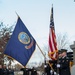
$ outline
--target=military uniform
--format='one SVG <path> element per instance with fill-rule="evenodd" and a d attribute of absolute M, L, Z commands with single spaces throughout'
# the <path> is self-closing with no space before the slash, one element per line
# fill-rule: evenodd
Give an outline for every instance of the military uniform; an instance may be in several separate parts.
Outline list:
<path fill-rule="evenodd" d="M 60 58 L 58 63 L 56 64 L 58 65 L 59 63 L 60 66 L 56 66 L 59 68 L 59 75 L 71 75 L 70 70 L 69 61 L 66 55 L 64 56 L 63 56 Z M 62 53 L 67 51 L 65 50 L 63 50 Z"/>
<path fill-rule="evenodd" d="M 52 67 L 54 71 L 53 70 L 53 75 L 57 75 L 58 74 L 57 67 L 57 60 L 50 61 L 52 62 Z"/>
<path fill-rule="evenodd" d="M 51 69 L 49 65 L 49 64 L 45 65 L 44 64 L 45 74 L 47 75 L 51 75 L 50 71 Z"/>
<path fill-rule="evenodd" d="M 61 72 L 60 68 L 60 65 L 62 61 L 62 54 L 61 56 L 62 53 L 59 49 L 58 54 L 58 58 L 56 64 L 57 69 L 56 70 L 57 74 L 61 75 L 60 74 Z"/>

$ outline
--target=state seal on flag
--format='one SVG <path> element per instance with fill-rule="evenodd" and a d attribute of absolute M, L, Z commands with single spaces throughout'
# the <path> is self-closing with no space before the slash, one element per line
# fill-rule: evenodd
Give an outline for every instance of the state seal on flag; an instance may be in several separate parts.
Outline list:
<path fill-rule="evenodd" d="M 21 43 L 26 44 L 30 43 L 30 38 L 27 33 L 23 32 L 20 32 L 18 36 L 18 38 Z"/>

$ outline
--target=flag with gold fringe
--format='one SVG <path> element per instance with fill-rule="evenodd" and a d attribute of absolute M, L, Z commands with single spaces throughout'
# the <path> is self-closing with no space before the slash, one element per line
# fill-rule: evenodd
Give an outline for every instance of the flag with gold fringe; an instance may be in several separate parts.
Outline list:
<path fill-rule="evenodd" d="M 58 52 L 56 39 L 55 31 L 54 24 L 53 11 L 53 7 L 52 5 L 51 12 L 50 22 L 49 35 L 49 49 L 48 53 L 49 57 L 53 60 L 56 60 L 57 58 L 57 52 Z"/>
<path fill-rule="evenodd" d="M 35 40 L 29 31 L 26 27 L 25 25 L 20 18 L 19 16 L 15 27 L 15 28 L 11 37 L 7 44 L 6 48 L 4 52 L 4 54 L 9 56 L 13 58 L 23 65 L 23 66 L 27 66 L 26 65 L 28 62 L 36 47 L 36 41 Z"/>

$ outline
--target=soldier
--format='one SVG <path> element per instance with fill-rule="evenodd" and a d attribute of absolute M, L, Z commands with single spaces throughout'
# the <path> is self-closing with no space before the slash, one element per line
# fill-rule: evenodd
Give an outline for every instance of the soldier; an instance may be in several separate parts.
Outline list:
<path fill-rule="evenodd" d="M 50 64 L 46 64 L 44 65 L 45 71 L 45 75 L 51 75 L 50 71 L 51 69 L 49 65 Z"/>
<path fill-rule="evenodd" d="M 56 65 L 57 68 L 57 72 L 56 70 L 57 74 L 60 74 L 61 70 L 60 69 L 60 64 L 62 61 L 62 51 L 60 49 L 58 52 L 58 58 L 56 64 L 57 62 L 57 67 Z"/>
<path fill-rule="evenodd" d="M 49 60 L 50 63 L 53 69 L 53 71 L 50 66 L 50 75 L 56 75 L 57 67 L 56 68 L 57 62 L 57 60 Z"/>
<path fill-rule="evenodd" d="M 67 59 L 67 50 L 63 49 L 61 49 L 62 54 L 61 52 L 61 54 L 62 58 L 61 56 L 61 60 L 58 64 L 57 62 L 57 68 L 59 68 L 59 75 L 71 75 L 70 70 L 68 57 Z"/>
<path fill-rule="evenodd" d="M 58 52 L 58 59 L 56 60 L 49 60 L 50 63 L 52 63 L 52 67 L 54 71 L 51 70 L 51 72 L 52 74 L 50 75 L 54 75 L 59 74 L 59 70 L 60 64 L 58 63 L 60 63 L 62 58 L 62 54 L 60 50 Z"/>

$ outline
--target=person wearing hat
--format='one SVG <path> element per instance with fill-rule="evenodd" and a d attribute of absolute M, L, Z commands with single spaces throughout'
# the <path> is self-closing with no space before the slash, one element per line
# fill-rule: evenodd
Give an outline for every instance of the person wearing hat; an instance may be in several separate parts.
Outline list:
<path fill-rule="evenodd" d="M 67 58 L 67 50 L 65 49 L 61 49 L 61 60 L 58 64 L 57 62 L 57 68 L 59 68 L 59 75 L 71 75 L 70 70 L 69 64 L 69 60 Z"/>

